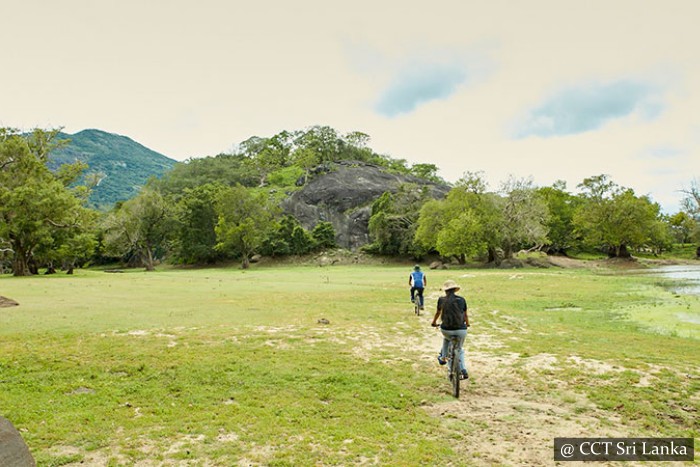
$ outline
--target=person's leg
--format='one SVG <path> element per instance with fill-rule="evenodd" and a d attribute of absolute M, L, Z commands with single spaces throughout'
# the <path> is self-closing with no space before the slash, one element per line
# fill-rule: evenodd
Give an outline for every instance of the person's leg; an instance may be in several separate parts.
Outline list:
<path fill-rule="evenodd" d="M 424 288 L 418 288 L 418 296 L 420 301 L 420 305 L 422 309 L 424 306 Z"/>
<path fill-rule="evenodd" d="M 442 359 L 446 359 L 448 354 L 448 350 L 450 339 L 450 335 L 448 334 L 452 331 L 441 330 L 441 331 L 443 335 L 443 341 L 440 353 L 440 357 L 442 357 Z"/>
<path fill-rule="evenodd" d="M 461 369 L 463 373 L 467 372 L 466 362 L 464 356 L 464 343 L 467 333 L 466 328 L 461 330 L 441 330 L 444 337 L 442 350 L 441 355 L 447 356 L 448 348 L 451 337 L 456 336 L 459 338 L 460 347 L 459 354 L 460 369 Z"/>
<path fill-rule="evenodd" d="M 411 287 L 410 291 L 411 297 L 411 302 L 414 302 L 415 298 L 415 293 L 416 289 L 415 287 Z"/>
<path fill-rule="evenodd" d="M 465 359 L 464 354 L 464 344 L 467 333 L 467 329 L 452 331 L 460 338 L 460 351 L 459 349 L 460 368 L 463 373 L 467 372 L 467 368 Z"/>

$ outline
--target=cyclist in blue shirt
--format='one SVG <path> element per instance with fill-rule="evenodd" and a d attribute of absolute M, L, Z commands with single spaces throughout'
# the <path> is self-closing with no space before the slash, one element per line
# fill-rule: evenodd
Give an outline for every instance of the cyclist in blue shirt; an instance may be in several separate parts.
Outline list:
<path fill-rule="evenodd" d="M 408 283 L 411 288 L 411 302 L 415 304 L 416 296 L 416 291 L 417 293 L 419 302 L 421 309 L 424 309 L 424 290 L 427 285 L 427 279 L 426 275 L 422 272 L 420 266 L 416 265 L 413 270 L 410 274 Z"/>

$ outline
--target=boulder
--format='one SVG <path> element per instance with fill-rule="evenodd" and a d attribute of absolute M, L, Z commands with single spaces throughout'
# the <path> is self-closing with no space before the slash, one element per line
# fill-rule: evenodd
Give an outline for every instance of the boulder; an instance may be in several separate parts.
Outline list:
<path fill-rule="evenodd" d="M 7 467 L 35 467 L 36 464 L 26 444 L 20 434 L 10 421 L 3 417 L 0 417 L 0 466 Z"/>
<path fill-rule="evenodd" d="M 0 308 L 3 307 L 8 307 L 17 306 L 20 304 L 19 303 L 13 300 L 6 297 L 0 296 Z"/>
<path fill-rule="evenodd" d="M 358 161 L 341 161 L 331 164 L 326 164 L 311 172 L 315 175 L 302 188 L 284 201 L 282 205 L 286 213 L 295 217 L 305 229 L 310 230 L 319 222 L 326 221 L 333 225 L 336 235 L 336 242 L 341 248 L 355 249 L 370 242 L 368 228 L 372 203 L 386 191 L 396 192 L 401 184 L 410 183 L 428 187 L 432 197 L 443 198 L 449 190 L 449 186 L 435 183 L 411 176 L 391 173 L 378 166 Z"/>

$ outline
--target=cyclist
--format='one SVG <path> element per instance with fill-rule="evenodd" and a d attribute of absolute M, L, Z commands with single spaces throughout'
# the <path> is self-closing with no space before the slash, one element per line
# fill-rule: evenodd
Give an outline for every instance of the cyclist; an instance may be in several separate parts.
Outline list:
<path fill-rule="evenodd" d="M 419 265 L 415 265 L 414 270 L 410 273 L 409 278 L 409 283 L 411 295 L 411 302 L 415 304 L 416 296 L 416 291 L 418 296 L 420 308 L 424 310 L 424 290 L 427 285 L 427 279 L 426 275 L 422 272 Z"/>
<path fill-rule="evenodd" d="M 450 279 L 444 283 L 443 288 L 446 294 L 438 299 L 437 310 L 431 324 L 434 328 L 438 326 L 437 321 L 442 316 L 441 331 L 444 337 L 441 350 L 438 359 L 439 364 L 443 365 L 447 363 L 446 359 L 450 338 L 454 336 L 459 337 L 460 348 L 459 353 L 459 360 L 462 379 L 468 379 L 468 374 L 464 354 L 463 344 L 467 334 L 467 329 L 470 325 L 467 310 L 467 305 L 466 300 L 461 296 L 455 294 L 460 290 L 460 286 Z"/>

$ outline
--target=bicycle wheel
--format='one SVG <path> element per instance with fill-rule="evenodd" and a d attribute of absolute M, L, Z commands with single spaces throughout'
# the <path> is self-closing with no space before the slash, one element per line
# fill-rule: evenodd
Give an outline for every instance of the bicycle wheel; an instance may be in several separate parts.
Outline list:
<path fill-rule="evenodd" d="M 417 316 L 420 316 L 420 302 L 419 298 L 416 298 L 415 304 L 414 311 Z"/>
<path fill-rule="evenodd" d="M 460 388 L 461 370 L 459 362 L 458 341 L 454 338 L 453 338 L 450 345 L 450 377 L 452 385 L 452 394 L 455 398 L 459 398 Z"/>

